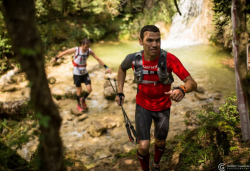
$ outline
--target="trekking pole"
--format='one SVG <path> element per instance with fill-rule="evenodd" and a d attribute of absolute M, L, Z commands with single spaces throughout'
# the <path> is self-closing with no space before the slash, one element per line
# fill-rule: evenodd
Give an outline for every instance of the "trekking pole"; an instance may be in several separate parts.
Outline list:
<path fill-rule="evenodd" d="M 133 134 L 136 139 L 136 143 L 139 144 L 140 142 L 139 137 L 138 137 L 136 132 L 128 117 L 121 103 L 121 107 L 124 114 L 126 116 L 130 126 L 131 131 L 132 129 Z M 116 91 L 117 89 L 116 78 L 115 80 L 114 78 L 115 85 L 116 87 Z M 122 99 L 120 96 L 121 99 L 119 100 L 123 100 Z"/>
<path fill-rule="evenodd" d="M 132 143 L 134 140 L 134 139 L 131 134 L 131 132 L 129 128 L 130 125 L 128 123 L 128 119 L 126 115 L 127 114 L 123 112 L 124 119 L 125 123 L 125 125 L 129 139 Z M 113 90 L 115 93 L 116 94 L 117 94 L 117 90 L 116 92 L 110 80 L 110 78 L 106 78 L 109 80 L 110 84 L 111 85 Z"/>

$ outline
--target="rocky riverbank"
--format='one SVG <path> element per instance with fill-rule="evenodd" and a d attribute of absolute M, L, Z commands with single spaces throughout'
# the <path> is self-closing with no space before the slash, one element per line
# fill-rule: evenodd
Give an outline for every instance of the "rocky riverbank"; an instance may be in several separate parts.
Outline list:
<path fill-rule="evenodd" d="M 117 154 L 127 153 L 136 148 L 136 145 L 130 142 L 128 138 L 121 109 L 113 100 L 114 96 L 113 90 L 109 83 L 105 78 L 117 78 L 115 73 L 110 75 L 106 74 L 104 69 L 94 63 L 88 63 L 88 69 L 92 84 L 93 91 L 87 99 L 87 104 L 90 110 L 84 113 L 80 113 L 76 110 L 75 89 L 72 77 L 72 64 L 70 60 L 70 56 L 61 59 L 57 65 L 47 65 L 46 70 L 47 76 L 54 101 L 58 106 L 61 116 L 63 120 L 60 132 L 65 149 L 65 155 L 74 158 L 78 159 L 91 168 L 91 164 L 98 165 L 104 162 L 111 162 Z M 200 109 L 211 108 L 215 111 L 218 111 L 219 104 L 223 104 L 224 100 L 222 93 L 218 90 L 211 92 L 204 91 L 202 79 L 195 79 L 198 83 L 198 91 L 186 94 L 185 98 L 179 103 L 173 102 L 171 109 L 170 128 L 167 140 L 171 140 L 176 135 L 188 129 L 192 129 L 196 128 L 195 119 Z M 9 112 L 7 104 L 14 101 L 26 102 L 29 97 L 30 89 L 24 73 L 15 71 L 10 71 L 1 77 L 1 85 L 0 89 L 1 93 L 0 100 L 1 106 L 0 115 L 1 119 L 6 118 L 13 118 L 7 115 L 17 115 L 21 113 Z M 133 125 L 134 125 L 135 98 L 137 85 L 132 83 L 133 75 L 127 75 L 124 92 L 126 97 L 124 105 L 125 110 Z M 22 157 L 28 161 L 37 148 L 38 143 L 38 137 L 36 137 L 25 144 L 17 151 Z M 20 123 L 20 127 L 25 127 L 30 126 L 28 130 L 28 134 L 32 134 L 38 127 L 30 127 L 37 121 L 33 120 L 30 120 Z M 6 128 L 2 128 L 1 133 L 7 143 L 9 138 L 15 132 Z M 176 76 L 173 86 L 177 86 L 183 84 Z M 153 138 L 154 128 L 151 132 Z M 184 123 L 185 118 L 188 122 Z"/>

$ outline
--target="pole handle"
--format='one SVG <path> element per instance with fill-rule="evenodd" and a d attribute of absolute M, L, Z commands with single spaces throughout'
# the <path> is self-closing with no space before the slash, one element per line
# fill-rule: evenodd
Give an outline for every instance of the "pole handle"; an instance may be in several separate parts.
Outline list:
<path fill-rule="evenodd" d="M 139 137 L 138 137 L 136 132 L 133 126 L 131 124 L 130 129 L 132 130 L 133 134 L 136 139 L 136 143 L 139 144 L 140 142 L 140 141 Z"/>
<path fill-rule="evenodd" d="M 129 126 L 129 124 L 124 125 L 126 126 L 127 131 L 129 139 L 131 142 L 134 142 L 134 138 L 132 137 L 131 132 Z"/>

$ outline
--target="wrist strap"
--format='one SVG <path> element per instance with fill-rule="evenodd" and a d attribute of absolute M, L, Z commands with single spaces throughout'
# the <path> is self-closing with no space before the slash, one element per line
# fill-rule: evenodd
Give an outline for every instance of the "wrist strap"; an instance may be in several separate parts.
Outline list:
<path fill-rule="evenodd" d="M 173 90 L 177 89 L 181 90 L 184 96 L 185 96 L 185 92 L 182 88 L 178 86 L 179 87 L 173 87 Z"/>
<path fill-rule="evenodd" d="M 121 99 L 122 95 L 124 97 L 126 96 L 122 93 L 117 93 L 117 94 Z"/>
<path fill-rule="evenodd" d="M 107 68 L 109 67 L 104 64 L 104 68 L 108 69 Z"/>
<path fill-rule="evenodd" d="M 56 62 L 59 58 L 57 57 L 55 57 Z"/>

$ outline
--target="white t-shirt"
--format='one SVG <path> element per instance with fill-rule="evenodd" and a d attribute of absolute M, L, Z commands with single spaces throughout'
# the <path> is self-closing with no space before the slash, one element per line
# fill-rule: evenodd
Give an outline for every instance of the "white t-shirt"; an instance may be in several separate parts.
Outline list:
<path fill-rule="evenodd" d="M 80 47 L 76 47 L 76 50 L 75 55 L 73 60 L 74 62 L 75 63 L 79 65 L 84 65 L 88 64 L 86 62 L 89 55 L 91 51 L 90 47 L 85 53 L 82 52 Z M 74 66 L 73 69 L 73 74 L 76 75 L 86 75 L 84 74 L 88 73 L 86 67 L 80 67 Z M 80 48 L 79 51 L 79 55 L 78 52 L 78 48 Z M 78 55 L 75 59 L 75 57 L 78 53 Z M 80 74 L 81 69 L 82 71 Z"/>

